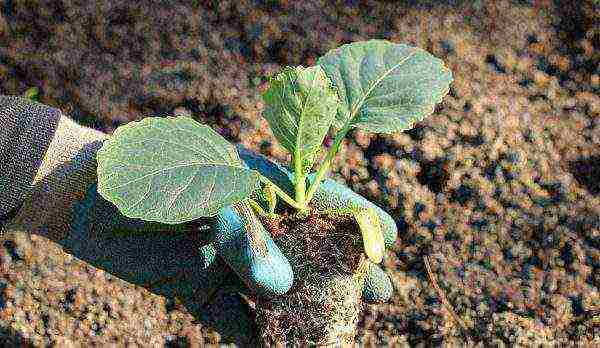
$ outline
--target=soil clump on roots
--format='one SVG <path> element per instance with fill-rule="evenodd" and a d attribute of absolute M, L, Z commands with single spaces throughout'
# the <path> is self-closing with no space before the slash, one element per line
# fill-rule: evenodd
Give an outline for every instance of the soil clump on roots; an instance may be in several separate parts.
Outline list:
<path fill-rule="evenodd" d="M 344 345 L 354 343 L 357 323 L 362 304 L 361 297 L 367 266 L 363 250 L 362 238 L 357 225 L 351 217 L 319 215 L 311 215 L 305 219 L 298 219 L 291 216 L 285 216 L 277 222 L 264 223 L 273 235 L 276 242 L 291 263 L 294 274 L 294 285 L 286 295 L 270 298 L 258 298 L 256 302 L 256 312 L 257 322 L 261 330 L 261 339 L 264 344 L 293 344 Z"/>

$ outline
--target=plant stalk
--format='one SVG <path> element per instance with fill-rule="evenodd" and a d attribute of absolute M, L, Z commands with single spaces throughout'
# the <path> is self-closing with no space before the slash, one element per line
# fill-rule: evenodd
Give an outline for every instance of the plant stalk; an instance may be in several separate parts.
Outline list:
<path fill-rule="evenodd" d="M 272 188 L 277 195 L 287 203 L 294 208 L 300 211 L 306 211 L 306 207 L 304 207 L 299 204 L 270 180 L 262 175 L 259 175 L 259 179 L 265 184 L 270 185 L 272 185 Z"/>
<path fill-rule="evenodd" d="M 300 205 L 304 207 L 306 210 L 306 201 L 305 197 L 306 191 L 306 181 L 305 176 L 297 176 L 297 179 L 295 185 L 296 202 Z"/>
<path fill-rule="evenodd" d="M 314 182 L 310 186 L 306 195 L 305 200 L 306 206 L 310 201 L 315 193 L 321 182 L 325 177 L 328 172 L 333 161 L 338 151 L 343 140 L 350 129 L 350 122 L 348 122 L 340 132 L 336 136 L 333 143 L 326 156 L 322 164 L 316 174 Z"/>
<path fill-rule="evenodd" d="M 293 158 L 294 166 L 295 174 L 294 172 L 295 182 L 295 194 L 296 202 L 300 205 L 306 208 L 305 198 L 306 192 L 305 176 L 303 174 L 302 165 L 302 161 L 299 155 L 299 150 L 297 149 L 294 157 Z"/>

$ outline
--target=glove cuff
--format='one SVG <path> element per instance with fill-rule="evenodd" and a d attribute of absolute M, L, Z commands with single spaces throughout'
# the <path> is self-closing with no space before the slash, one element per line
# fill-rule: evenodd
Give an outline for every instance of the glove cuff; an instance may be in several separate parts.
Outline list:
<path fill-rule="evenodd" d="M 69 175 L 75 176 L 70 178 L 64 178 L 69 181 L 89 181 L 89 184 L 95 182 L 96 172 L 96 154 L 105 139 L 108 135 L 87 127 L 82 126 L 66 116 L 62 115 L 58 121 L 55 134 L 50 143 L 33 180 L 33 186 L 38 185 L 46 181 L 53 172 L 60 171 L 62 167 L 66 166 L 70 167 Z M 91 178 L 95 180 L 88 180 Z"/>
<path fill-rule="evenodd" d="M 14 215 L 30 191 L 35 175 L 42 162 L 43 157 L 51 141 L 60 117 L 60 111 L 56 109 L 22 98 L 14 96 L 0 96 L 0 162 L 2 166 L 0 173 L 0 223 L 4 222 Z"/>
<path fill-rule="evenodd" d="M 25 199 L 22 207 L 11 223 L 31 231 L 43 231 L 56 241 L 62 238 L 69 231 L 73 215 L 73 204 L 83 200 L 90 186 L 96 182 L 96 154 L 106 137 L 104 133 L 79 125 L 59 111 L 59 119 L 53 136 L 29 187 L 31 193 Z"/>

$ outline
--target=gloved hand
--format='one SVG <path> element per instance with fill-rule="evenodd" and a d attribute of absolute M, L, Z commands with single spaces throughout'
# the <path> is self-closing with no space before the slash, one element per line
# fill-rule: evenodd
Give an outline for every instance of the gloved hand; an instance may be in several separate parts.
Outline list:
<path fill-rule="evenodd" d="M 20 264 L 5 263 L 5 247 L 14 240 L 19 241 L 14 250 L 13 260 L 25 260 L 32 268 L 15 270 L 14 274 L 24 274 L 23 282 L 9 279 L 9 286 L 25 286 L 24 292 L 38 293 L 39 273 L 38 266 L 56 273 L 56 280 L 66 278 L 65 287 L 77 286 L 91 277 L 98 278 L 89 288 L 77 290 L 77 296 L 93 296 L 98 286 L 107 291 L 92 301 L 117 301 L 117 306 L 126 309 L 138 306 L 138 298 L 105 298 L 115 291 L 115 296 L 139 294 L 143 304 L 158 303 L 141 288 L 164 297 L 166 303 L 184 307 L 203 323 L 216 329 L 222 337 L 242 345 L 252 345 L 254 326 L 249 311 L 242 298 L 230 289 L 244 289 L 239 277 L 220 259 L 209 269 L 204 269 L 205 262 L 198 250 L 206 243 L 207 231 L 202 226 L 210 227 L 211 220 L 194 222 L 195 230 L 188 225 L 166 225 L 125 218 L 113 204 L 103 199 L 96 191 L 96 155 L 108 135 L 77 124 L 57 109 L 21 98 L 0 95 L 0 204 L 0 267 L 0 288 L 5 284 L 4 276 Z M 51 321 L 60 321 L 63 315 L 61 303 L 51 303 L 47 312 Z M 130 316 L 120 325 L 111 325 L 117 335 L 126 335 L 129 326 L 135 324 Z M 90 276 L 91 268 L 83 267 L 78 259 L 103 272 Z M 95 308 L 89 300 L 79 301 L 79 309 Z M 34 305 L 45 306 L 44 298 Z M 138 341 L 149 343 L 150 336 Z M 110 313 L 98 308 L 99 313 Z M 142 334 L 144 329 L 131 334 Z M 62 247 L 66 253 L 58 251 Z"/>
<path fill-rule="evenodd" d="M 257 292 L 281 294 L 286 292 L 292 284 L 293 279 L 289 264 L 269 235 L 248 207 L 230 207 L 224 209 L 218 217 L 215 227 L 215 243 L 206 246 L 203 251 L 207 260 L 218 253 L 223 256 L 226 262 L 243 278 L 250 288 L 254 288 Z M 397 237 L 397 228 L 393 219 L 383 210 L 345 186 L 330 179 L 325 179 L 318 188 L 311 202 L 312 206 L 322 212 L 346 210 L 350 205 L 374 209 L 379 216 L 386 248 L 393 245 Z M 289 194 L 293 194 L 293 174 L 285 167 L 275 163 L 238 145 L 238 153 L 247 166 L 258 171 Z M 391 297 L 393 289 L 390 279 L 384 271 L 376 264 L 370 261 L 363 293 L 364 299 L 371 302 L 386 301 Z M 311 185 L 314 178 L 314 174 L 308 176 L 308 181 Z M 246 231 L 244 226 L 252 226 L 255 231 Z"/>
<path fill-rule="evenodd" d="M 21 98 L 0 96 L 0 118 L 10 120 L 35 113 L 38 134 L 45 134 L 56 128 L 49 144 L 41 144 L 37 150 L 47 148 L 44 158 L 38 163 L 39 167 L 24 171 L 36 174 L 27 185 L 31 193 L 23 199 L 23 205 L 12 223 L 20 228 L 39 233 L 59 242 L 77 256 L 128 280 L 151 287 L 161 279 L 171 277 L 173 272 L 181 273 L 181 263 L 186 264 L 185 280 L 191 284 L 199 284 L 207 290 L 219 284 L 228 275 L 223 267 L 208 267 L 218 253 L 245 282 L 249 288 L 264 295 L 283 294 L 292 286 L 293 277 L 290 265 L 249 207 L 239 204 L 226 208 L 217 217 L 213 235 L 209 229 L 196 234 L 189 229 L 190 225 L 173 226 L 126 218 L 119 213 L 113 205 L 100 197 L 96 190 L 96 153 L 108 135 L 78 125 L 55 109 Z M 351 201 L 363 206 L 374 207 L 380 216 L 387 247 L 395 241 L 397 232 L 395 224 L 389 215 L 346 187 L 331 180 L 325 180 L 313 198 L 312 204 L 322 210 L 342 208 Z M 291 194 L 293 177 L 287 169 L 239 147 L 240 155 L 249 167 L 258 170 Z M 366 299 L 385 300 L 391 296 L 392 287 L 388 277 L 378 266 L 371 264 L 364 293 Z M 2 176 L 0 196 L 13 197 L 7 189 L 22 186 L 11 183 L 10 167 Z M 165 250 L 172 250 L 172 257 L 165 257 Z M 204 258 L 196 257 L 199 248 Z M 12 163 L 28 162 L 21 159 Z M 3 155 L 10 160 L 10 153 Z M 22 170 L 12 168 L 14 173 Z M 139 262 L 142 257 L 148 262 Z M 201 245 L 209 240 L 213 243 Z M 149 235 L 147 239 L 138 236 Z M 22 148 L 28 144 L 19 144 Z"/>
<path fill-rule="evenodd" d="M 205 243 L 205 233 L 191 233 L 190 226 L 175 226 L 130 219 L 121 215 L 113 204 L 103 199 L 96 191 L 96 154 L 108 135 L 89 128 L 80 126 L 56 109 L 20 97 L 0 96 L 0 165 L 0 216 L 5 216 L 5 228 L 10 231 L 23 231 L 45 237 L 57 243 L 72 255 L 131 283 L 146 287 L 155 293 L 184 298 L 196 298 L 198 303 L 205 303 L 222 281 L 228 281 L 232 274 L 224 263 L 220 262 L 210 270 L 204 269 L 204 261 L 199 255 L 198 249 Z"/>

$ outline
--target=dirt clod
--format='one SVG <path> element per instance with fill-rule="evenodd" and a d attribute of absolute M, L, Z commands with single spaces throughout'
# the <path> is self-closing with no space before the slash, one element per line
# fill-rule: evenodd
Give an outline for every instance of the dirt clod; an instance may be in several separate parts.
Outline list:
<path fill-rule="evenodd" d="M 294 285 L 287 294 L 273 298 L 258 298 L 256 307 L 258 324 L 261 329 L 261 337 L 264 344 L 346 344 L 353 343 L 361 304 L 362 285 L 366 274 L 366 261 L 362 252 L 362 244 L 357 226 L 348 218 L 333 218 L 313 215 L 303 220 L 296 220 L 289 217 L 280 222 L 280 226 L 285 228 L 285 233 L 277 235 L 276 242 L 290 261 L 294 272 Z"/>

